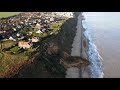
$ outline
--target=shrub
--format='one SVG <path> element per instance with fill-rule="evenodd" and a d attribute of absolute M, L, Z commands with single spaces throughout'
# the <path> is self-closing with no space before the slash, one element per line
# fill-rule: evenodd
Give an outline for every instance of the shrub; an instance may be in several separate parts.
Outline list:
<path fill-rule="evenodd" d="M 4 54 L 0 53 L 0 59 L 2 59 L 3 55 Z"/>
<path fill-rule="evenodd" d="M 32 37 L 40 37 L 41 35 L 42 34 L 33 32 Z"/>
<path fill-rule="evenodd" d="M 28 50 L 23 53 L 27 56 L 31 55 L 31 51 L 29 50 Z"/>

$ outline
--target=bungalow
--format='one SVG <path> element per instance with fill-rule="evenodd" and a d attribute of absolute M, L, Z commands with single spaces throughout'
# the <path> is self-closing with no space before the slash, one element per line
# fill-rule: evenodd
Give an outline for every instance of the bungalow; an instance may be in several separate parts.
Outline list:
<path fill-rule="evenodd" d="M 11 36 L 10 35 L 9 40 L 17 41 L 15 40 L 17 39 L 15 39 Z"/>
<path fill-rule="evenodd" d="M 0 33 L 3 33 L 3 31 L 0 31 Z"/>
<path fill-rule="evenodd" d="M 37 31 L 35 32 L 37 33 L 44 33 L 40 30 L 39 30 Z"/>
<path fill-rule="evenodd" d="M 15 35 L 18 37 L 21 35 L 18 33 Z"/>
<path fill-rule="evenodd" d="M 15 31 L 16 31 L 16 28 L 11 28 Z"/>
<path fill-rule="evenodd" d="M 37 37 L 33 37 L 32 40 L 32 42 L 38 42 L 39 41 Z"/>
<path fill-rule="evenodd" d="M 37 23 L 34 29 L 35 30 L 40 30 L 41 29 L 41 25 Z"/>
<path fill-rule="evenodd" d="M 30 31 L 29 34 L 30 34 L 34 33 Z"/>
<path fill-rule="evenodd" d="M 46 29 L 44 28 L 43 27 L 42 32 L 46 32 Z"/>
<path fill-rule="evenodd" d="M 51 22 L 55 20 L 54 19 L 52 16 L 50 19 Z"/>
<path fill-rule="evenodd" d="M 30 48 L 31 46 L 29 42 L 27 42 L 19 41 L 18 46 L 21 48 L 25 48 L 23 49 L 27 48 Z"/>

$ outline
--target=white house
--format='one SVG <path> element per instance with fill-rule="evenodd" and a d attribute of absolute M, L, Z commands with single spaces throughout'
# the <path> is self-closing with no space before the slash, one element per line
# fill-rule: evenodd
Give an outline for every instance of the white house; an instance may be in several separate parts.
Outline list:
<path fill-rule="evenodd" d="M 40 40 L 36 37 L 33 37 L 32 40 L 32 42 L 38 42 Z"/>
<path fill-rule="evenodd" d="M 13 28 L 14 31 L 16 31 L 16 28 Z"/>
<path fill-rule="evenodd" d="M 10 35 L 9 40 L 17 41 L 15 40 L 17 39 L 15 39 L 11 36 Z"/>
<path fill-rule="evenodd" d="M 38 23 L 37 23 L 34 29 L 35 30 L 40 30 L 41 29 L 41 25 Z"/>
<path fill-rule="evenodd" d="M 50 21 L 54 21 L 54 18 L 52 17 L 51 16 Z"/>
<path fill-rule="evenodd" d="M 21 35 L 18 33 L 15 35 L 19 37 Z"/>
<path fill-rule="evenodd" d="M 73 12 L 53 12 L 52 14 L 53 16 L 57 15 L 58 16 L 64 17 L 73 18 Z M 53 15 L 54 13 L 55 15 Z"/>
<path fill-rule="evenodd" d="M 29 32 L 28 36 L 30 34 L 31 36 L 32 32 Z"/>
<path fill-rule="evenodd" d="M 35 32 L 37 33 L 44 33 L 40 30 L 39 30 L 37 31 Z"/>

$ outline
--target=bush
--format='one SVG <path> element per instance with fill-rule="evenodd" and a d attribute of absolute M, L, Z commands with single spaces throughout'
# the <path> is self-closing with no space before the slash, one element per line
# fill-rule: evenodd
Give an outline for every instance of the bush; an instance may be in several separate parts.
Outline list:
<path fill-rule="evenodd" d="M 41 36 L 45 37 L 49 35 L 47 33 L 42 33 L 44 34 Z"/>
<path fill-rule="evenodd" d="M 4 54 L 0 53 L 0 59 L 2 59 L 3 55 Z"/>
<path fill-rule="evenodd" d="M 29 50 L 27 51 L 26 51 L 23 53 L 27 56 L 31 55 L 31 51 Z"/>
<path fill-rule="evenodd" d="M 40 37 L 41 35 L 42 34 L 33 32 L 32 37 Z"/>

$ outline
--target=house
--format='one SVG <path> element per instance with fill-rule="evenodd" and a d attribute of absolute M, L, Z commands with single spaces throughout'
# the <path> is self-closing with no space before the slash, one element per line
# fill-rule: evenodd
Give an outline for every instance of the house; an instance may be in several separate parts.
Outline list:
<path fill-rule="evenodd" d="M 40 31 L 45 32 L 46 32 L 46 29 L 44 28 Z"/>
<path fill-rule="evenodd" d="M 44 24 L 47 24 L 51 22 L 48 20 L 43 21 L 46 23 Z"/>
<path fill-rule="evenodd" d="M 32 40 L 32 42 L 38 42 L 40 40 L 36 37 L 33 37 Z"/>
<path fill-rule="evenodd" d="M 31 46 L 29 42 L 27 42 L 19 41 L 18 46 L 21 48 L 25 48 L 23 49 L 27 48 L 30 48 Z"/>
<path fill-rule="evenodd" d="M 21 21 L 20 24 L 24 24 L 25 23 Z"/>
<path fill-rule="evenodd" d="M 52 16 L 50 19 L 51 22 L 55 20 L 54 19 Z"/>
<path fill-rule="evenodd" d="M 14 31 L 16 31 L 16 28 L 13 28 Z"/>
<path fill-rule="evenodd" d="M 35 32 L 37 33 L 44 33 L 40 30 L 39 30 L 37 31 Z"/>
<path fill-rule="evenodd" d="M 3 31 L 0 31 L 0 33 L 3 33 Z"/>
<path fill-rule="evenodd" d="M 35 27 L 34 26 L 34 30 L 40 30 L 41 29 L 41 25 L 37 23 Z"/>
<path fill-rule="evenodd" d="M 29 32 L 29 34 L 32 34 L 34 32 Z"/>
<path fill-rule="evenodd" d="M 15 39 L 11 36 L 10 35 L 9 40 L 17 41 L 15 40 L 17 39 Z"/>
<path fill-rule="evenodd" d="M 21 35 L 18 33 L 15 35 L 19 37 Z"/>
<path fill-rule="evenodd" d="M 56 15 L 57 16 L 64 17 L 73 18 L 73 12 L 54 12 L 52 13 L 54 17 Z"/>

